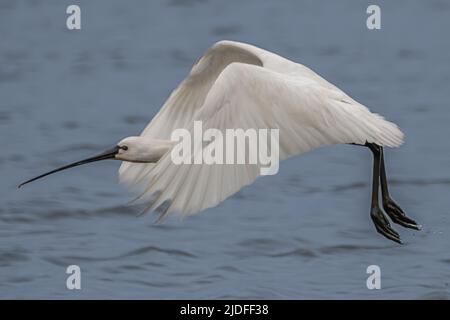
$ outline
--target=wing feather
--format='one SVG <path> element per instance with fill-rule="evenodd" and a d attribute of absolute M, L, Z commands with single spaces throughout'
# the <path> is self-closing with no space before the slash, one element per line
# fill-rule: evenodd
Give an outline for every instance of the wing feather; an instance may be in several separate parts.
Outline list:
<path fill-rule="evenodd" d="M 189 128 L 193 120 L 195 113 L 201 108 L 210 89 L 221 72 L 232 62 L 239 62 L 248 64 L 263 65 L 263 62 L 260 57 L 263 50 L 246 44 L 242 44 L 230 41 L 220 41 L 210 48 L 191 69 L 190 73 L 172 93 L 159 111 L 143 131 L 140 135 L 160 139 L 165 139 L 169 141 L 172 131 L 178 128 Z M 119 170 L 119 175 L 122 182 L 129 186 L 139 189 L 139 182 L 144 177 L 154 168 L 154 164 L 140 164 L 127 162 L 123 162 Z"/>

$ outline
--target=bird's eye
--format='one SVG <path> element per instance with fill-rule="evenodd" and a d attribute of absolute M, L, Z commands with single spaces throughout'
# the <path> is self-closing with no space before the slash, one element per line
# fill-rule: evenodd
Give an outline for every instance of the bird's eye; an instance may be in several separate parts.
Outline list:
<path fill-rule="evenodd" d="M 121 146 L 120 148 L 125 151 L 129 149 L 128 148 L 127 146 Z"/>

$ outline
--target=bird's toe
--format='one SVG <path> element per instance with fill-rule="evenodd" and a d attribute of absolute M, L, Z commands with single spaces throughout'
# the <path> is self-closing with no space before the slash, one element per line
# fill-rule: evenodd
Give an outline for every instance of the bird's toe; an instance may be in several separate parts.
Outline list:
<path fill-rule="evenodd" d="M 398 233 L 391 227 L 389 222 L 379 208 L 376 207 L 371 209 L 371 217 L 377 231 L 377 232 L 381 234 L 390 240 L 391 240 L 400 244 L 402 244 L 402 242 Z"/>
<path fill-rule="evenodd" d="M 420 230 L 422 226 L 417 223 L 417 222 L 410 218 L 406 216 L 406 215 L 400 207 L 390 198 L 387 198 L 383 200 L 383 207 L 387 215 L 391 218 L 393 222 L 407 228 L 418 230 Z"/>

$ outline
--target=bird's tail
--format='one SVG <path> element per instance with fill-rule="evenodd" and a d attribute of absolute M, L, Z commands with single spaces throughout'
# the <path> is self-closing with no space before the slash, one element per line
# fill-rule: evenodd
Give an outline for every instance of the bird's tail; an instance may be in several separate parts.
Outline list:
<path fill-rule="evenodd" d="M 397 125 L 391 122 L 386 120 L 381 116 L 377 114 L 372 113 L 373 117 L 371 123 L 371 128 L 367 128 L 370 132 L 367 142 L 371 143 L 375 143 L 381 146 L 392 147 L 398 147 L 403 144 L 404 140 L 404 135 Z"/>

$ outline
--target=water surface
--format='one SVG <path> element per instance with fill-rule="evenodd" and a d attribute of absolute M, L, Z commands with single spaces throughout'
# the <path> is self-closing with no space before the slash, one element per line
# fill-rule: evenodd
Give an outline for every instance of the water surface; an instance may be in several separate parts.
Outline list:
<path fill-rule="evenodd" d="M 119 1 L 9 1 L 0 3 L 0 298 L 264 298 L 287 299 L 324 298 L 328 299 L 449 298 L 450 255 L 449 246 L 450 171 L 449 122 L 450 41 L 443 35 L 450 27 L 450 7 L 446 1 L 379 1 L 382 11 L 382 30 L 370 32 L 365 26 L 367 2 L 361 1 L 216 1 L 209 0 Z M 406 142 L 401 148 L 386 151 L 392 194 L 405 211 L 425 227 L 419 233 L 396 226 L 406 244 L 401 247 L 376 234 L 369 216 L 371 157 L 367 149 L 345 146 L 328 147 L 283 162 L 278 175 L 260 179 L 217 207 L 185 220 L 170 219 L 161 225 L 153 225 L 154 216 L 136 217 L 137 209 L 125 205 L 132 197 L 117 182 L 118 161 L 77 168 L 17 190 L 18 182 L 62 164 L 88 156 L 110 146 L 126 136 L 138 134 L 156 113 L 173 88 L 183 79 L 196 59 L 213 43 L 222 39 L 250 42 L 308 66 L 378 113 L 399 124 L 406 135 Z M 82 31 L 72 31 L 65 29 L 66 7 L 75 2 L 82 8 Z M 82 291 L 66 290 L 66 266 L 78 264 L 82 271 Z M 382 273 L 382 291 L 366 289 L 366 267 L 373 264 L 380 265 Z"/>

